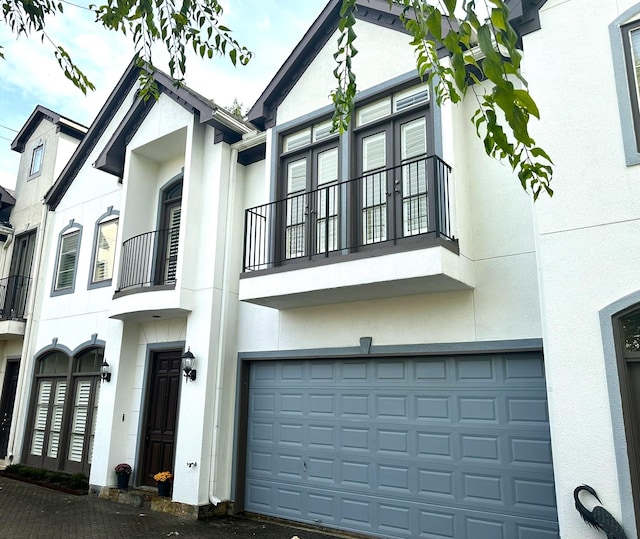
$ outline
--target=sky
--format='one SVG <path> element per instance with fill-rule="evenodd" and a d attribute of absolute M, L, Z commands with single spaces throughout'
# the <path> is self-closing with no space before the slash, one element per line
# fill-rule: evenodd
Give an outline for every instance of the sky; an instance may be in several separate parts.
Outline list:
<path fill-rule="evenodd" d="M 75 0 L 76 5 L 64 2 L 64 14 L 47 20 L 46 29 L 52 40 L 62 45 L 95 85 L 97 90 L 85 96 L 63 75 L 48 43 L 42 43 L 38 35 L 16 39 L 4 22 L 0 26 L 0 44 L 6 60 L 0 60 L 0 185 L 14 189 L 20 155 L 10 149 L 11 142 L 37 105 L 41 105 L 88 127 L 129 63 L 134 53 L 133 44 L 123 34 L 108 31 L 95 22 L 91 12 L 79 6 L 91 3 Z M 217 57 L 204 61 L 192 55 L 188 58 L 186 82 L 188 86 L 222 106 L 230 106 L 236 98 L 247 109 L 253 104 L 329 0 L 220 0 L 224 8 L 222 23 L 233 30 L 233 37 L 256 54 L 247 66 L 234 67 L 228 58 Z M 158 68 L 168 72 L 162 51 L 158 49 L 154 54 L 154 62 Z"/>

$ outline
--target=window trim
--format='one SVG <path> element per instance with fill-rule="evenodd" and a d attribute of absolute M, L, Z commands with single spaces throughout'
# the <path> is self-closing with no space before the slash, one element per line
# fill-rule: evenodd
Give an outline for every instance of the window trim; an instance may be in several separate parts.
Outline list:
<path fill-rule="evenodd" d="M 116 235 L 116 241 L 112 264 L 113 264 L 113 270 L 110 278 L 96 281 L 94 280 L 97 261 L 98 250 L 97 245 L 101 226 L 110 223 L 115 222 L 119 229 L 119 211 L 110 206 L 96 221 L 94 229 L 94 234 L 92 246 L 91 263 L 88 279 L 87 289 L 93 289 L 111 286 L 113 282 L 113 276 L 117 259 L 116 256 L 118 248 L 118 241 Z"/>
<path fill-rule="evenodd" d="M 82 232 L 82 225 L 74 222 L 73 218 L 66 227 L 64 227 L 59 234 L 56 255 L 56 259 L 51 288 L 51 296 L 70 294 L 74 293 L 77 274 L 78 270 L 79 256 L 81 244 Z M 77 243 L 75 260 L 72 277 L 71 284 L 69 287 L 61 288 L 57 288 L 57 284 L 60 265 L 60 259 L 62 246 L 64 238 L 73 234 L 78 234 L 78 239 Z"/>
<path fill-rule="evenodd" d="M 32 150 L 31 155 L 31 159 L 29 165 L 29 169 L 28 180 L 33 179 L 41 175 L 43 166 L 44 158 L 45 145 L 44 141 L 40 140 Z M 34 171 L 33 166 L 35 161 L 36 153 L 40 153 L 40 159 L 38 165 L 38 169 Z"/>
<path fill-rule="evenodd" d="M 356 98 L 352 120 L 346 133 L 341 136 L 334 135 L 314 142 L 314 127 L 327 121 L 330 112 L 327 107 L 273 128 L 272 162 L 271 177 L 271 201 L 285 200 L 288 196 L 287 175 L 287 165 L 299 158 L 307 157 L 307 187 L 305 193 L 317 187 L 314 182 L 317 175 L 315 156 L 335 145 L 338 151 L 338 184 L 358 177 L 358 138 L 362 132 L 383 126 L 394 125 L 402 119 L 410 117 L 424 117 L 426 128 L 427 156 L 442 155 L 442 136 L 440 110 L 432 95 L 431 89 L 413 71 L 363 91 Z M 340 247 L 358 234 L 359 227 L 351 221 L 359 213 L 352 208 L 354 202 L 353 193 L 344 193 L 344 200 L 338 201 L 337 248 L 329 253 L 315 251 L 315 228 L 308 229 L 307 235 L 311 240 L 311 246 L 304 242 L 304 254 L 292 257 L 286 257 L 286 237 L 280 238 L 281 231 L 287 227 L 280 219 L 272 233 L 271 250 L 280 267 L 294 261 L 298 264 L 305 260 L 330 257 L 334 254 L 343 254 Z M 358 126 L 358 111 L 378 103 L 388 102 L 388 113 Z M 413 89 L 426 90 L 426 102 L 417 102 L 397 111 L 397 100 Z M 287 151 L 285 145 L 288 137 L 308 130 L 310 134 L 309 142 Z M 359 249 L 378 249 L 381 243 L 373 243 L 371 248 L 360 241 L 355 241 Z M 395 147 L 390 159 L 396 163 Z M 398 166 L 401 160 L 398 154 Z"/>
<path fill-rule="evenodd" d="M 640 28 L 640 2 L 619 15 L 609 26 L 615 85 L 617 95 L 622 139 L 626 165 L 631 166 L 640 164 L 640 104 L 634 102 L 634 95 L 631 91 L 633 83 L 629 76 L 629 53 L 624 51 L 628 48 L 629 40 L 624 37 L 629 29 L 636 27 Z M 637 121 L 634 121 L 634 107 L 638 107 L 638 114 Z"/>
<path fill-rule="evenodd" d="M 41 466 L 47 469 L 58 469 L 72 473 L 81 472 L 88 473 L 91 464 L 85 459 L 80 464 L 68 459 L 73 407 L 76 395 L 76 382 L 78 378 L 93 379 L 94 386 L 100 384 L 100 372 L 76 372 L 76 366 L 78 358 L 88 351 L 99 350 L 104 358 L 106 343 L 94 334 L 90 340 L 81 344 L 73 351 L 65 346 L 60 344 L 54 338 L 54 343 L 45 347 L 36 353 L 33 365 L 32 384 L 28 410 L 27 427 L 24 437 L 22 461 L 28 464 Z M 66 385 L 65 396 L 62 408 L 63 412 L 62 417 L 57 457 L 48 457 L 46 453 L 46 445 L 50 424 L 51 409 L 48 411 L 47 430 L 43 444 L 43 454 L 39 456 L 31 454 L 40 380 L 52 380 L 55 388 L 55 381 L 64 381 Z M 67 368 L 64 373 L 54 374 L 39 374 L 38 370 L 41 361 L 51 354 L 57 352 L 67 357 Z M 97 392 L 92 395 L 92 403 L 95 407 L 100 400 Z"/>

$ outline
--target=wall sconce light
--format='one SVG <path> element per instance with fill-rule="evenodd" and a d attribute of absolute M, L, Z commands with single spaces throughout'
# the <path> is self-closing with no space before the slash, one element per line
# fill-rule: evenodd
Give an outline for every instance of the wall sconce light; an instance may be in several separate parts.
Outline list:
<path fill-rule="evenodd" d="M 182 359 L 182 367 L 187 383 L 189 380 L 194 381 L 196 378 L 196 370 L 194 369 L 195 363 L 195 359 L 194 355 L 190 351 L 190 346 L 187 351 L 183 354 Z"/>
<path fill-rule="evenodd" d="M 100 368 L 100 373 L 102 381 L 110 382 L 111 378 L 110 366 L 106 361 L 104 358 Z"/>

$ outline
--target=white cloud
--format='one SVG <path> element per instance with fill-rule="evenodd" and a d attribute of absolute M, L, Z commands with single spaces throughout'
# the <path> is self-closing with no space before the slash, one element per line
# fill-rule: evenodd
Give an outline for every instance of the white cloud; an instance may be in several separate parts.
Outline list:
<path fill-rule="evenodd" d="M 0 39 L 6 59 L 0 62 L 0 124 L 19 130 L 39 103 L 86 126 L 90 124 L 132 58 L 134 50 L 128 36 L 105 30 L 94 22 L 94 16 L 88 11 L 65 4 L 64 14 L 47 21 L 47 31 L 53 40 L 64 47 L 98 89 L 85 96 L 64 77 L 48 45 L 36 37 L 15 39 L 5 24 L 0 26 Z M 227 57 L 204 61 L 190 53 L 187 65 L 187 85 L 221 105 L 230 105 L 235 97 L 247 108 L 252 105 L 325 5 L 327 0 L 223 0 L 223 23 L 233 29 L 233 35 L 239 42 L 255 52 L 255 56 L 247 66 L 234 67 Z M 9 149 L 10 143 L 0 137 L 0 185 L 13 187 L 20 157 Z M 154 61 L 159 68 L 167 71 L 166 63 L 167 55 L 163 50 L 154 49 Z M 0 135 L 11 139 L 16 134 L 2 129 Z"/>

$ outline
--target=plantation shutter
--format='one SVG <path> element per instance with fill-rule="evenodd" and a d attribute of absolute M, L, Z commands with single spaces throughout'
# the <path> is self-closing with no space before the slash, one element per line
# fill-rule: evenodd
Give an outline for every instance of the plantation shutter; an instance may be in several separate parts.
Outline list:
<path fill-rule="evenodd" d="M 407 236 L 428 232 L 428 208 L 426 163 L 424 159 L 416 161 L 415 158 L 425 155 L 427 150 L 426 131 L 426 123 L 425 118 L 419 118 L 406 123 L 401 126 L 401 158 L 403 162 L 410 161 L 402 166 L 403 223 L 403 234 Z"/>
<path fill-rule="evenodd" d="M 43 456 L 44 441 L 47 425 L 47 418 L 49 409 L 52 390 L 52 381 L 47 380 L 40 382 L 39 387 L 35 415 L 31 448 L 30 453 L 37 456 Z"/>
<path fill-rule="evenodd" d="M 87 421 L 89 413 L 89 407 L 91 400 L 91 394 L 92 382 L 87 380 L 82 380 L 77 382 L 70 437 L 68 455 L 68 459 L 75 462 L 82 462 L 84 443 L 85 445 L 85 436 L 87 429 Z"/>
<path fill-rule="evenodd" d="M 333 148 L 317 154 L 317 178 L 318 188 L 316 199 L 317 220 L 316 231 L 316 253 L 331 251 L 337 249 L 337 214 L 338 190 L 337 186 L 338 176 L 338 148 Z"/>
<path fill-rule="evenodd" d="M 72 287 L 77 255 L 77 251 L 79 243 L 79 230 L 62 237 L 58 265 L 58 269 L 55 288 L 58 290 Z"/>
<path fill-rule="evenodd" d="M 287 195 L 305 191 L 306 187 L 307 169 L 307 159 L 303 158 L 292 162 L 288 164 L 287 185 Z"/>
<path fill-rule="evenodd" d="M 380 132 L 367 137 L 362 140 L 362 171 L 368 173 L 363 179 L 362 185 L 363 189 L 362 196 L 362 212 L 363 240 L 365 244 L 378 242 L 386 240 L 386 231 L 387 209 L 386 205 L 387 177 L 385 172 L 369 172 L 378 169 L 384 169 L 386 165 L 386 132 Z"/>
<path fill-rule="evenodd" d="M 49 430 L 49 436 L 47 452 L 47 457 L 53 458 L 57 458 L 58 454 L 62 428 L 64 407 L 67 385 L 66 381 L 60 381 L 56 383 L 54 400 L 52 410 L 51 424 Z"/>
<path fill-rule="evenodd" d="M 179 238 L 179 232 L 181 216 L 181 206 L 177 205 L 169 209 L 169 225 L 167 245 L 167 259 L 165 279 L 165 283 L 175 282 L 176 278 Z"/>

